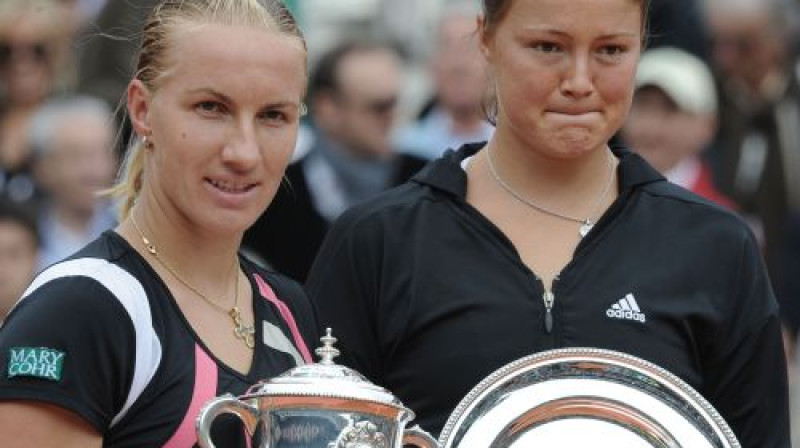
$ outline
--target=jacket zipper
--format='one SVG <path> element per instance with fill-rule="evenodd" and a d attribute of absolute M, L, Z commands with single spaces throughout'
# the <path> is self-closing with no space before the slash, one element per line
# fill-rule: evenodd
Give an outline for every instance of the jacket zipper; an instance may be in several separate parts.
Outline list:
<path fill-rule="evenodd" d="M 543 300 L 545 308 L 545 317 L 544 322 L 545 330 L 547 334 L 552 334 L 554 322 L 553 314 L 552 310 L 554 305 L 555 300 L 555 296 L 551 290 L 545 289 L 543 295 Z"/>

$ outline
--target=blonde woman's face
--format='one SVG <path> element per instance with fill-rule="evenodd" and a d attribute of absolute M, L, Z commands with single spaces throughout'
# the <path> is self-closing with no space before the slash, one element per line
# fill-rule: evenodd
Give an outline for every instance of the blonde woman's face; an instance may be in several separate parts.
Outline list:
<path fill-rule="evenodd" d="M 266 30 L 213 24 L 191 27 L 177 34 L 170 56 L 171 65 L 151 98 L 145 121 L 151 132 L 152 145 L 145 170 L 148 187 L 166 212 L 207 230 L 226 232 L 243 232 L 262 213 L 274 196 L 294 148 L 301 111 L 301 100 L 306 84 L 305 62 L 306 54 L 300 42 L 289 36 Z"/>
<path fill-rule="evenodd" d="M 605 146 L 608 140 L 622 125 L 632 100 L 634 76 L 641 48 L 642 34 L 642 2 L 634 0 L 514 0 L 504 19 L 489 33 L 482 33 L 482 48 L 494 76 L 498 105 L 498 132 L 508 141 L 520 141 L 524 146 L 554 157 L 570 157 Z"/>

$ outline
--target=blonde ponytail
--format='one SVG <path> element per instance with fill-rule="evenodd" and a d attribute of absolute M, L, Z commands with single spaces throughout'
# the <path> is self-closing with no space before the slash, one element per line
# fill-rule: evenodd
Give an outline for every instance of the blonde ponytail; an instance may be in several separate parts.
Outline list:
<path fill-rule="evenodd" d="M 119 202 L 119 218 L 120 222 L 128 217 L 141 191 L 143 182 L 145 154 L 145 145 L 143 141 L 138 141 L 131 145 L 120 168 L 117 181 L 113 187 L 105 191 L 104 194 Z"/>

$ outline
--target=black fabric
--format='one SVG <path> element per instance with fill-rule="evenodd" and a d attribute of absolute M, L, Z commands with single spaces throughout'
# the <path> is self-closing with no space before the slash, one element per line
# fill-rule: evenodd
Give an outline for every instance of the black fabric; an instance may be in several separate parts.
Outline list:
<path fill-rule="evenodd" d="M 148 329 L 135 325 L 123 302 L 89 272 L 72 272 L 45 283 L 19 303 L 0 330 L 0 400 L 19 399 L 49 402 L 74 412 L 88 421 L 104 437 L 104 446 L 123 447 L 162 446 L 174 433 L 186 414 L 191 401 L 197 375 L 195 357 L 196 350 L 202 350 L 216 366 L 216 395 L 227 393 L 241 395 L 254 383 L 281 373 L 297 364 L 292 356 L 262 343 L 262 321 L 274 324 L 292 341 L 291 332 L 276 308 L 259 293 L 253 277 L 257 273 L 271 286 L 278 298 L 290 308 L 306 343 L 313 343 L 317 336 L 311 307 L 299 285 L 290 280 L 260 269 L 245 259 L 241 259 L 242 267 L 251 279 L 257 343 L 250 372 L 243 374 L 225 365 L 212 354 L 190 327 L 165 285 L 146 262 L 116 233 L 109 231 L 69 259 L 93 263 L 106 261 L 137 279 L 147 296 L 134 299 L 152 316 L 152 330 L 161 348 L 160 362 L 151 363 L 155 373 L 140 396 L 118 422 L 112 426 L 112 419 L 122 409 L 132 385 L 137 347 L 136 333 Z M 9 360 L 8 351 L 14 347 L 47 347 L 65 353 L 62 379 L 57 381 L 21 376 L 9 378 L 7 372 Z M 230 419 L 214 426 L 212 434 L 218 446 L 246 446 L 240 424 Z M 42 275 L 67 264 L 60 263 L 44 271 Z M 105 277 L 120 284 L 121 275 Z"/>
<path fill-rule="evenodd" d="M 545 349 L 585 346 L 623 351 L 653 362 L 677 375 L 704 395 L 726 418 L 745 447 L 789 447 L 788 401 L 786 369 L 778 326 L 777 307 L 755 243 L 745 224 L 735 215 L 666 181 L 637 155 L 619 147 L 614 150 L 619 159 L 619 197 L 575 251 L 574 257 L 554 283 L 554 329 L 548 334 L 544 325 L 543 284 L 523 263 L 513 245 L 496 226 L 465 201 L 467 178 L 459 162 L 479 150 L 480 145 L 469 145 L 430 164 L 411 181 L 345 213 L 331 229 L 305 285 L 322 326 L 331 326 L 340 341 L 342 361 L 393 392 L 417 414 L 419 425 L 437 434 L 455 406 L 479 381 L 508 362 Z M 643 315 L 641 321 L 608 316 L 614 305 L 633 295 Z"/>
<path fill-rule="evenodd" d="M 306 179 L 304 158 L 287 167 L 283 184 L 268 208 L 245 234 L 242 244 L 279 272 L 301 282 L 305 280 L 312 263 L 331 224 L 315 209 Z M 394 187 L 406 181 L 424 166 L 425 161 L 413 156 L 398 153 L 395 158 L 392 179 L 389 186 Z"/>
<path fill-rule="evenodd" d="M 783 322 L 796 342 L 800 328 L 800 213 L 792 216 L 787 225 L 786 243 L 781 248 L 779 270 L 773 281 L 779 301 Z"/>

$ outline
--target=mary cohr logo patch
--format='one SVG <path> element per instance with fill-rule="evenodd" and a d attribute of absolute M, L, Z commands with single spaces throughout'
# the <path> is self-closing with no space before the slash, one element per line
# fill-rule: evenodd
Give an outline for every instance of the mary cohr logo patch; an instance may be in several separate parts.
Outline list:
<path fill-rule="evenodd" d="M 65 353 L 63 352 L 47 348 L 16 347 L 9 350 L 8 368 L 7 373 L 8 378 L 19 377 L 32 377 L 45 379 L 55 381 L 60 381 L 62 376 L 62 371 Z"/>

